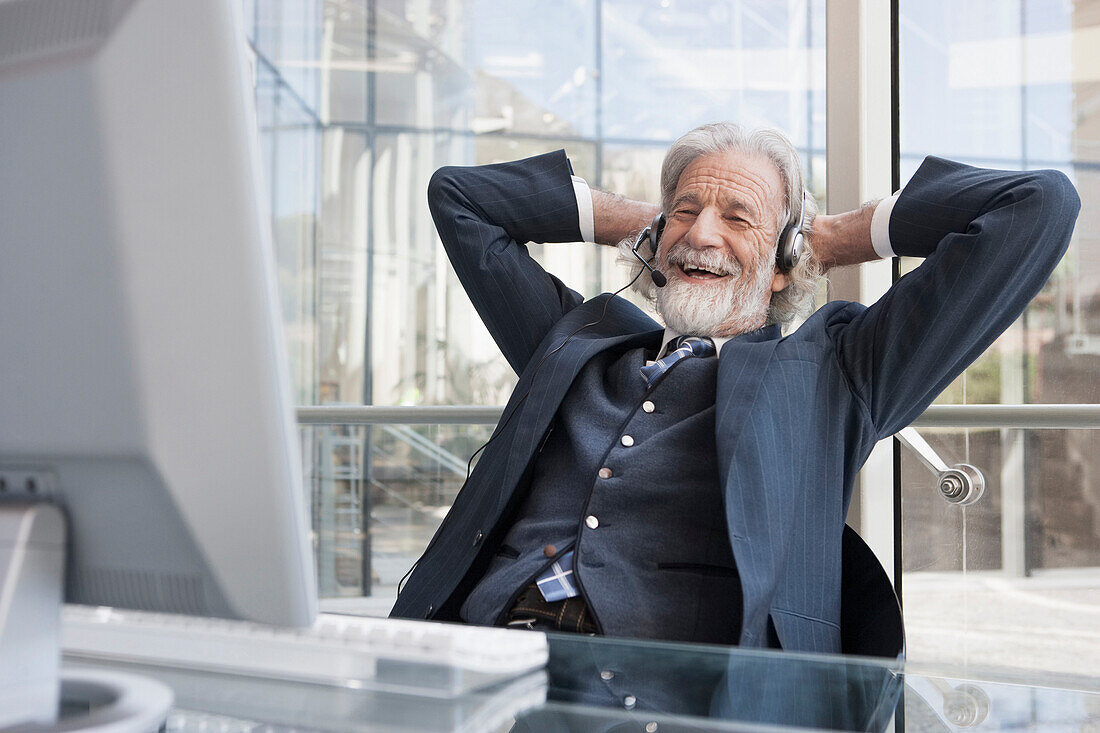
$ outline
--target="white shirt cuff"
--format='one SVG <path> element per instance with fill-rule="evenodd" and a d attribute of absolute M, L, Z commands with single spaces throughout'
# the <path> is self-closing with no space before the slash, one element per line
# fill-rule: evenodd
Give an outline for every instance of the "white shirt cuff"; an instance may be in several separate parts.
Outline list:
<path fill-rule="evenodd" d="M 574 175 L 572 179 L 579 215 L 579 227 L 583 242 L 594 242 L 594 218 L 591 191 L 586 181 Z"/>
<path fill-rule="evenodd" d="M 889 236 L 889 223 L 893 207 L 900 195 L 900 191 L 882 200 L 878 203 L 873 214 L 870 230 L 871 241 L 875 252 L 882 258 L 891 258 L 895 256 Z"/>

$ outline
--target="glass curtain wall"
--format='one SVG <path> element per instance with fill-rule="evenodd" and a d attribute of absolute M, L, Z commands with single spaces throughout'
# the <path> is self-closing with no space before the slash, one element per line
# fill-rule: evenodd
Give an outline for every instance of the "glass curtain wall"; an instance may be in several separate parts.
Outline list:
<path fill-rule="evenodd" d="M 569 0 L 561 2 L 466 0 L 244 0 L 249 39 L 255 53 L 260 124 L 271 191 L 284 309 L 300 403 L 402 406 L 504 403 L 516 380 L 461 289 L 436 236 L 424 197 L 429 176 L 440 165 L 472 165 L 512 159 L 565 148 L 577 174 L 595 186 L 637 198 L 656 200 L 662 153 L 677 136 L 703 122 L 730 120 L 785 129 L 800 149 L 813 193 L 824 201 L 824 0 Z M 387 611 L 397 580 L 414 560 L 461 485 L 467 459 L 488 434 L 484 426 L 390 426 L 365 428 L 315 427 L 303 430 L 323 596 L 376 596 L 380 612 Z M 629 278 L 612 249 L 581 244 L 529 245 L 534 258 L 586 297 L 620 288 Z"/>
<path fill-rule="evenodd" d="M 1100 54 L 1100 3 L 1095 0 L 985 0 L 963 3 L 946 0 L 900 0 L 900 130 L 902 183 L 910 177 L 925 155 L 933 154 L 987 167 L 1015 169 L 1056 168 L 1066 173 L 1078 188 L 1083 206 L 1068 254 L 1024 315 L 938 399 L 937 404 L 1097 403 L 1100 392 L 1100 245 L 1093 224 L 1100 224 Z M 945 503 L 936 489 L 936 478 L 908 450 L 902 453 L 903 589 L 910 659 L 1052 670 L 1100 676 L 1100 430 L 940 429 L 920 431 L 948 463 L 966 462 L 981 469 L 987 482 L 984 498 L 965 509 Z"/>

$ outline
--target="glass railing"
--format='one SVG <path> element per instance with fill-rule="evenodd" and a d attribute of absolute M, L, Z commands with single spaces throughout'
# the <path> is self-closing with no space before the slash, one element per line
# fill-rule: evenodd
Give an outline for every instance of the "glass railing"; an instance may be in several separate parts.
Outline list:
<path fill-rule="evenodd" d="M 932 407 L 914 423 L 919 435 L 946 466 L 973 465 L 984 478 L 984 491 L 978 501 L 964 506 L 943 495 L 938 477 L 914 449 L 902 451 L 902 591 L 909 660 L 980 667 L 1028 669 L 1100 677 L 1100 501 L 1089 475 L 1075 468 L 1100 436 L 1100 405 L 967 405 Z M 322 406 L 298 409 L 323 609 L 385 616 L 394 602 L 400 579 L 420 555 L 447 512 L 464 481 L 469 458 L 489 437 L 502 408 L 473 406 L 405 407 Z"/>
<path fill-rule="evenodd" d="M 469 457 L 491 434 L 493 418 L 484 424 L 420 423 L 410 414 L 404 421 L 361 424 L 304 423 L 300 428 L 304 472 L 312 518 L 312 529 L 320 593 L 323 607 L 373 615 L 386 615 L 396 597 L 398 582 L 419 556 L 451 506 L 466 476 Z"/>
<path fill-rule="evenodd" d="M 984 476 L 984 493 L 971 505 L 954 504 L 939 492 L 934 478 L 909 450 L 902 453 L 901 527 L 903 576 L 901 586 L 910 658 L 957 664 L 1038 669 L 1100 677 L 1100 485 L 1086 466 L 1099 447 L 1100 431 L 1086 429 L 964 428 L 922 428 L 921 433 L 947 463 L 971 465 Z"/>

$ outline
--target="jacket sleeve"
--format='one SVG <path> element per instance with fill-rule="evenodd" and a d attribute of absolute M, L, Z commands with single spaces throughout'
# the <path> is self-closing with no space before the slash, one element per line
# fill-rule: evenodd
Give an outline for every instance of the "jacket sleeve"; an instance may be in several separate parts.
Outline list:
<path fill-rule="evenodd" d="M 840 363 L 858 400 L 866 407 L 878 438 L 889 436 L 909 424 L 1020 315 L 1046 281 L 1066 251 L 1080 205 L 1077 192 L 1064 174 L 1053 170 L 1018 172 L 984 170 L 929 156 L 895 203 L 889 225 L 891 242 L 897 255 L 925 257 L 923 264 L 900 279 L 880 300 L 845 323 L 832 326 Z"/>
<path fill-rule="evenodd" d="M 582 296 L 545 271 L 529 254 L 525 242 L 580 242 L 579 218 L 569 162 L 563 150 L 518 161 L 477 167 L 443 167 L 434 174 L 428 186 L 428 205 L 446 252 L 468 296 L 512 368 L 520 374 L 544 336 L 565 313 L 582 302 Z"/>

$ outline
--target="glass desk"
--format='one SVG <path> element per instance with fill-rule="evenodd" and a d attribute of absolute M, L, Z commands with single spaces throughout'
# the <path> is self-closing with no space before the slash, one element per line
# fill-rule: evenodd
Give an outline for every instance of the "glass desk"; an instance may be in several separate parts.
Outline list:
<path fill-rule="evenodd" d="M 174 689 L 176 708 L 168 720 L 168 732 L 235 733 L 239 731 L 508 731 L 540 733 L 558 731 L 633 731 L 637 732 L 779 730 L 887 730 L 928 731 L 986 730 L 1100 730 L 1100 680 L 1048 674 L 975 673 L 881 660 L 555 634 L 548 634 L 550 658 L 547 668 L 470 694 L 449 699 L 177 669 L 65 658 L 66 669 L 94 668 L 133 672 L 158 679 Z"/>

